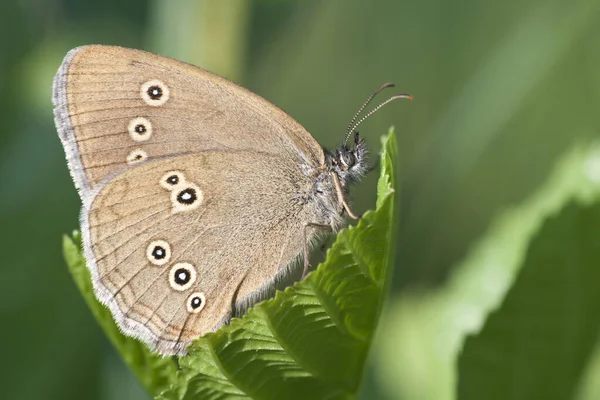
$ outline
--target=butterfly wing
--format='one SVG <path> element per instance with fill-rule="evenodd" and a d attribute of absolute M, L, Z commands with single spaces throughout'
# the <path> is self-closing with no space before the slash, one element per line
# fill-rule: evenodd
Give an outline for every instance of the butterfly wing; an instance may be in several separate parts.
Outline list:
<path fill-rule="evenodd" d="M 276 155 L 234 151 L 210 151 L 148 162 L 119 174 L 100 189 L 84 208 L 82 215 L 82 226 L 86 256 L 98 298 L 109 307 L 123 331 L 144 341 L 163 354 L 182 354 L 191 340 L 218 327 L 223 317 L 230 311 L 233 294 L 241 283 L 237 299 L 255 297 L 282 274 L 303 248 L 303 221 L 312 219 L 296 194 L 312 185 L 310 178 L 298 173 L 297 168 L 289 159 Z"/>
<path fill-rule="evenodd" d="M 118 47 L 93 45 L 77 48 L 68 53 L 54 80 L 53 99 L 55 110 L 55 121 L 66 152 L 71 172 L 82 199 L 89 197 L 100 182 L 105 182 L 117 173 L 142 163 L 161 158 L 210 150 L 240 150 L 282 155 L 315 169 L 324 163 L 323 150 L 307 131 L 284 112 L 260 97 L 223 78 L 191 65 L 145 52 Z"/>

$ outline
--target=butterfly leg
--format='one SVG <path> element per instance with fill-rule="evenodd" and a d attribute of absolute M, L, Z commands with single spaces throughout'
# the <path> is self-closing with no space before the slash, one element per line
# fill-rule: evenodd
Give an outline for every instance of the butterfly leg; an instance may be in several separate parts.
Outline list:
<path fill-rule="evenodd" d="M 348 215 L 351 219 L 359 220 L 361 217 L 354 214 L 349 207 L 346 201 L 338 175 L 334 172 L 331 172 L 334 184 L 338 197 L 339 202 L 342 206 L 344 210 Z"/>
<path fill-rule="evenodd" d="M 303 229 L 304 242 L 303 253 L 304 263 L 304 267 L 302 275 L 302 280 L 307 276 L 308 270 L 310 266 L 309 261 L 309 249 L 308 228 L 311 227 L 322 229 L 331 229 L 330 225 L 314 223 L 305 223 Z"/>
<path fill-rule="evenodd" d="M 231 310 L 229 313 L 230 317 L 228 322 L 227 323 L 231 322 L 231 318 L 239 317 L 242 313 L 241 310 L 236 307 L 237 299 L 237 297 L 240 292 L 240 290 L 245 281 L 249 271 L 246 271 L 246 272 L 240 281 L 234 291 L 232 296 L 231 297 Z"/>

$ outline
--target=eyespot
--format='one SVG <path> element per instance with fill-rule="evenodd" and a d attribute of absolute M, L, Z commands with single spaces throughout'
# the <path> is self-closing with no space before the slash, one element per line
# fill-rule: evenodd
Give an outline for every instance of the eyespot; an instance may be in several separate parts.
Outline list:
<path fill-rule="evenodd" d="M 193 313 L 199 313 L 204 307 L 206 302 L 204 293 L 200 292 L 195 292 L 188 297 L 186 301 L 186 305 L 188 312 Z"/>
<path fill-rule="evenodd" d="M 152 132 L 152 126 L 149 120 L 140 117 L 135 119 L 131 120 L 128 126 L 128 131 L 131 137 L 135 141 L 145 141 L 151 138 Z"/>
<path fill-rule="evenodd" d="M 166 189 L 170 191 L 176 186 L 186 183 L 185 177 L 183 173 L 179 171 L 170 171 L 163 175 L 160 181 L 161 186 Z"/>
<path fill-rule="evenodd" d="M 144 161 L 147 160 L 148 156 L 146 152 L 140 149 L 135 149 L 137 150 L 133 150 L 127 157 L 126 160 L 128 165 L 136 164 Z"/>
<path fill-rule="evenodd" d="M 166 103 L 169 98 L 169 89 L 162 81 L 158 80 L 151 80 L 144 83 L 141 87 L 140 93 L 142 98 L 148 105 L 153 106 L 160 106 Z"/>
<path fill-rule="evenodd" d="M 177 197 L 177 201 L 182 204 L 189 205 L 193 204 L 197 199 L 196 190 L 190 187 L 185 189 L 178 193 Z"/>
<path fill-rule="evenodd" d="M 154 265 L 161 266 L 165 264 L 170 260 L 171 256 L 171 250 L 170 246 L 166 241 L 162 240 L 156 240 L 149 244 L 146 250 L 146 254 L 148 261 Z"/>
<path fill-rule="evenodd" d="M 203 193 L 197 185 L 189 183 L 186 183 L 185 186 L 183 185 L 177 187 L 177 190 L 173 190 L 171 195 L 171 199 L 173 207 L 173 212 L 189 211 L 199 207 L 203 200 Z"/>
<path fill-rule="evenodd" d="M 196 279 L 196 271 L 192 264 L 181 262 L 171 267 L 169 275 L 169 280 L 170 286 L 174 289 L 178 291 L 184 291 L 190 288 L 194 283 Z"/>
<path fill-rule="evenodd" d="M 352 167 L 355 163 L 355 158 L 354 154 L 348 151 L 342 151 L 340 154 L 340 161 L 344 166 L 344 167 L 348 168 Z"/>

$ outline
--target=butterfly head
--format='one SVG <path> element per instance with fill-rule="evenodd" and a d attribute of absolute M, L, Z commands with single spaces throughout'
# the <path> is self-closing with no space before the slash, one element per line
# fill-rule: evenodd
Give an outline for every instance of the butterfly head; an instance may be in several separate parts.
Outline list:
<path fill-rule="evenodd" d="M 336 173 L 343 188 L 358 180 L 370 170 L 368 157 L 368 153 L 365 141 L 360 137 L 356 128 L 363 122 L 383 107 L 393 101 L 399 99 L 408 99 L 412 100 L 412 96 L 408 94 L 397 94 L 390 97 L 386 100 L 361 117 L 362 113 L 375 97 L 382 90 L 396 86 L 392 83 L 385 83 L 372 93 L 363 104 L 353 118 L 348 126 L 345 139 L 342 146 L 334 152 L 327 155 L 327 165 L 329 170 Z M 348 141 L 354 132 L 354 145 L 352 148 L 348 147 Z"/>
<path fill-rule="evenodd" d="M 337 174 L 343 187 L 348 185 L 361 179 L 370 169 L 369 162 L 369 156 L 367 146 L 365 140 L 361 138 L 358 132 L 355 132 L 354 139 L 354 147 L 348 147 L 346 143 L 328 155 L 328 166 L 331 171 Z"/>

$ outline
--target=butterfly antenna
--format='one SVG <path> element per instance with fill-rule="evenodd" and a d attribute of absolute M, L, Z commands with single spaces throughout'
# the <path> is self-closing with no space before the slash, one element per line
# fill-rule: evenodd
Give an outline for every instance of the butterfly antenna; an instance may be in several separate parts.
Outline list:
<path fill-rule="evenodd" d="M 352 132 L 351 128 L 359 116 L 365 108 L 375 97 L 379 93 L 383 90 L 390 87 L 394 87 L 396 84 L 389 82 L 381 86 L 370 95 L 360 108 L 352 119 L 349 124 L 346 132 L 346 136 L 344 142 L 344 148 Z"/>
<path fill-rule="evenodd" d="M 350 135 L 359 125 L 376 112 L 383 107 L 393 101 L 399 99 L 406 99 L 413 100 L 413 96 L 409 94 L 398 94 L 391 97 L 379 105 L 369 112 L 354 124 L 350 129 L 347 134 L 346 141 Z M 344 142 L 344 146 L 345 144 L 347 142 Z"/>

